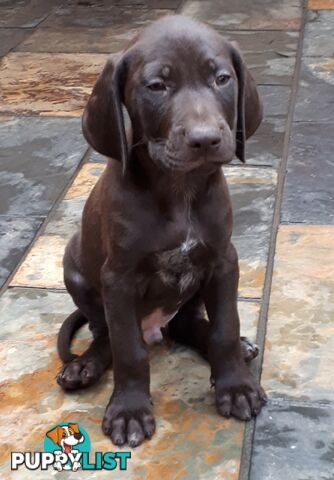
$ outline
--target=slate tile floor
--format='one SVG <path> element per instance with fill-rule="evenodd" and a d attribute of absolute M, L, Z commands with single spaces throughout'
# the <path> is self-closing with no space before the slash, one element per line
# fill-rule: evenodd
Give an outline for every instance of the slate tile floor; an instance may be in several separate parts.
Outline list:
<path fill-rule="evenodd" d="M 11 450 L 40 450 L 46 430 L 59 421 L 76 420 L 88 430 L 94 450 L 110 450 L 110 442 L 101 433 L 100 422 L 112 385 L 112 371 L 94 389 L 66 396 L 53 381 L 60 365 L 55 348 L 55 336 L 65 316 L 73 310 L 73 304 L 63 287 L 61 261 L 64 246 L 79 223 L 84 202 L 106 162 L 89 149 L 80 132 L 80 114 L 108 52 L 119 51 L 131 35 L 152 19 L 179 11 L 208 22 L 230 39 L 238 41 L 258 84 L 264 103 L 265 120 L 256 135 L 248 142 L 248 163 L 245 167 L 236 161 L 225 169 L 234 207 L 234 240 L 239 253 L 241 270 L 239 306 L 243 333 L 260 343 L 261 355 L 252 368 L 260 376 L 271 400 L 258 419 L 245 425 L 233 420 L 224 420 L 215 415 L 207 365 L 192 351 L 169 342 L 151 349 L 152 391 L 159 428 L 153 440 L 135 450 L 127 472 L 117 473 L 118 478 L 171 479 L 334 480 L 334 392 L 332 382 L 334 363 L 333 157 L 331 147 L 334 118 L 333 95 L 333 0 L 310 0 L 305 6 L 298 0 L 271 1 L 157 0 L 71 1 L 57 0 L 21 0 L 0 2 L 0 221 L 0 335 L 1 341 L 0 402 L 0 478 L 31 480 L 26 471 L 11 472 L 9 462 Z M 76 350 L 83 350 L 90 337 L 84 330 L 76 341 Z M 108 472 L 80 473 L 80 478 L 110 478 Z M 46 479 L 44 472 L 34 472 L 34 478 Z M 68 479 L 79 478 L 75 473 L 66 475 Z"/>

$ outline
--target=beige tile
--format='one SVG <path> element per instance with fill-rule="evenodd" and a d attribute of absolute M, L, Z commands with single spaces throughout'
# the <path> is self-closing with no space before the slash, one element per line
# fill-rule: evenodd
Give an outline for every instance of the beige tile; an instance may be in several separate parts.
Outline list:
<path fill-rule="evenodd" d="M 288 395 L 286 396 L 323 401 L 334 400 L 334 392 L 332 383 L 334 367 L 334 325 L 333 321 L 334 301 L 334 251 L 333 246 L 334 226 L 308 225 L 281 225 L 278 233 L 266 342 L 263 371 L 263 383 L 268 393 L 277 396 Z"/>
<path fill-rule="evenodd" d="M 65 288 L 63 282 L 63 272 L 62 261 L 67 239 L 59 235 L 43 235 L 38 238 L 12 280 L 10 286 L 25 286 L 45 288 L 54 288 L 58 289 Z"/>
<path fill-rule="evenodd" d="M 65 200 L 71 199 L 82 198 L 87 198 L 90 192 L 94 186 L 98 179 L 102 173 L 106 165 L 101 163 L 87 163 L 82 166 L 77 175 L 73 183 L 67 192 L 65 196 Z"/>
<path fill-rule="evenodd" d="M 95 82 L 105 63 L 107 55 L 101 54 L 76 54 L 22 53 L 9 53 L 0 63 L 0 114 L 33 114 L 44 115 L 77 116 L 81 115 L 84 106 Z"/>

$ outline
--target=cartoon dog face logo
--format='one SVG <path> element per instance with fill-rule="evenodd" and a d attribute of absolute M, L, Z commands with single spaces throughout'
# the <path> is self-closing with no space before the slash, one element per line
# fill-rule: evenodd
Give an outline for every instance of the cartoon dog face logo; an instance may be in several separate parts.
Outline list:
<path fill-rule="evenodd" d="M 72 452 L 74 453 L 78 450 L 74 450 L 73 447 L 84 441 L 84 436 L 79 429 L 78 424 L 74 423 L 70 423 L 67 425 L 54 427 L 54 428 L 46 433 L 46 436 L 52 440 L 53 442 L 61 447 L 62 452 L 68 454 Z M 76 462 L 71 469 L 75 470 L 82 467 L 79 463 L 80 462 Z M 62 470 L 61 465 L 56 464 L 54 465 L 57 470 Z"/>

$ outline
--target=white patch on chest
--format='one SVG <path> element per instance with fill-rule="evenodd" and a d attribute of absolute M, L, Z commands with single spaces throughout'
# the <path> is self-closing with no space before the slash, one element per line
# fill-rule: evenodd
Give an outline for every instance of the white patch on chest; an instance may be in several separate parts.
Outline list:
<path fill-rule="evenodd" d="M 162 308 L 158 308 L 148 315 L 143 318 L 141 322 L 141 327 L 144 340 L 146 344 L 160 343 L 162 339 L 162 335 L 161 328 L 166 326 L 169 321 L 176 315 L 177 311 L 170 313 L 166 314 Z"/>
<path fill-rule="evenodd" d="M 196 240 L 198 239 L 192 238 L 188 236 L 186 240 L 182 243 L 180 249 L 182 253 L 184 253 L 188 252 L 197 245 L 198 241 Z"/>

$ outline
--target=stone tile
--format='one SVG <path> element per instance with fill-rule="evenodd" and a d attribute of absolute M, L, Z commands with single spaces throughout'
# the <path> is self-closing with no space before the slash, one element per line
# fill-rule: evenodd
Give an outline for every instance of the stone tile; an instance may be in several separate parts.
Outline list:
<path fill-rule="evenodd" d="M 68 242 L 73 235 L 79 230 L 81 223 L 82 212 L 87 199 L 79 197 L 62 201 L 54 211 L 50 214 L 46 228 L 44 232 L 47 235 L 58 235 L 62 237 L 64 241 Z M 63 251 L 61 252 L 54 252 L 55 254 L 62 255 Z M 63 248 L 63 243 L 60 243 L 60 247 Z"/>
<path fill-rule="evenodd" d="M 107 157 L 105 157 L 102 155 L 98 153 L 92 149 L 89 158 L 89 162 L 106 163 L 107 161 Z"/>
<path fill-rule="evenodd" d="M 108 55 L 100 54 L 93 54 L 69 53 L 65 54 L 31 53 L 18 52 L 9 54 L 0 62 L 0 82 L 2 93 L 0 100 L 0 114 L 28 114 L 70 116 L 80 116 L 98 75 L 102 70 Z"/>
<path fill-rule="evenodd" d="M 320 11 L 318 12 L 308 12 L 308 21 L 305 26 L 305 31 L 303 45 L 303 53 L 304 57 L 308 56 L 321 57 L 319 56 L 330 57 L 334 56 L 334 46 L 332 41 L 334 25 L 334 11 Z"/>
<path fill-rule="evenodd" d="M 262 379 L 263 386 L 272 397 L 286 397 L 325 402 L 334 401 L 334 394 L 332 386 L 332 374 L 334 367 L 334 329 L 333 318 L 334 296 L 334 281 L 333 277 L 334 259 L 333 240 L 334 226 L 296 225 L 281 225 L 278 232 L 274 271 L 270 302 Z"/>
<path fill-rule="evenodd" d="M 105 163 L 85 163 L 80 169 L 77 175 L 72 184 L 65 195 L 65 199 L 87 198 L 90 192 L 96 183 L 98 179 L 102 173 L 105 167 Z"/>
<path fill-rule="evenodd" d="M 96 28 L 77 27 L 57 28 L 39 28 L 26 40 L 19 45 L 16 51 L 39 52 L 68 53 L 114 53 L 122 50 L 136 34 L 140 29 L 130 25 L 115 26 L 110 28 L 106 27 Z"/>
<path fill-rule="evenodd" d="M 44 434 L 50 427 L 60 421 L 77 421 L 89 432 L 93 451 L 118 451 L 102 433 L 100 426 L 104 410 L 112 389 L 112 372 L 108 373 L 98 385 L 86 391 L 64 394 L 56 384 L 55 376 L 60 367 L 55 348 L 57 333 L 62 322 L 74 308 L 70 297 L 65 293 L 31 289 L 9 289 L 0 300 L 1 314 L 0 323 L 1 341 L 4 346 L 0 354 L 2 367 L 0 388 L 2 400 L 0 410 L 3 433 L 7 440 L 1 451 L 1 475 L 6 478 L 25 479 L 26 471 L 17 471 L 12 477 L 9 468 L 10 451 L 41 450 Z M 167 340 L 164 344 L 150 349 L 151 378 L 151 388 L 157 420 L 157 432 L 153 439 L 135 450 L 124 478 L 138 478 L 153 479 L 164 472 L 165 476 L 182 479 L 197 478 L 210 479 L 218 477 L 228 480 L 237 480 L 243 439 L 244 423 L 231 420 L 225 420 L 215 413 L 213 394 L 209 386 L 209 366 L 194 353 L 184 347 L 173 344 Z M 255 337 L 259 306 L 249 302 L 241 302 L 240 311 L 244 334 Z M 89 338 L 88 332 L 79 335 L 74 351 L 83 351 Z M 110 478 L 110 472 L 89 472 L 80 474 L 82 478 Z M 45 473 L 36 470 L 36 479 L 45 479 Z M 69 473 L 68 479 L 76 478 Z M 16 432 L 19 423 L 21 432 Z M 202 445 L 210 445 L 208 449 Z"/>
<path fill-rule="evenodd" d="M 285 180 L 281 218 L 283 222 L 294 223 L 329 224 L 334 224 L 334 168 L 332 135 L 334 130 L 334 122 L 332 123 L 294 123 L 291 136 L 287 169 Z"/>
<path fill-rule="evenodd" d="M 156 9 L 168 9 L 175 10 L 182 4 L 182 0 L 117 0 L 113 3 L 120 6 L 137 6 Z"/>
<path fill-rule="evenodd" d="M 116 25 L 129 25 L 134 24 L 139 28 L 167 13 L 165 9 L 137 8 L 133 8 L 133 6 L 118 6 L 111 2 L 101 2 L 98 0 L 91 0 L 88 5 L 79 4 L 75 1 L 70 1 L 55 9 L 53 13 L 41 24 L 41 28 L 48 27 L 54 28 L 81 27 L 93 28 L 96 27 L 110 27 Z"/>
<path fill-rule="evenodd" d="M 316 479 L 333 480 L 334 462 L 333 451 L 334 445 L 332 427 L 334 420 L 334 409 L 312 406 L 308 407 L 295 405 L 288 406 L 268 405 L 261 413 L 256 422 L 256 426 L 250 480 L 279 480 L 283 479 L 290 480 L 311 480 Z"/>
<path fill-rule="evenodd" d="M 286 118 L 283 116 L 266 116 L 256 133 L 246 142 L 246 164 L 264 166 L 278 167 L 282 158 Z M 240 164 L 240 161 L 236 159 L 233 163 L 237 163 Z"/>
<path fill-rule="evenodd" d="M 0 158 L 1 166 L 0 189 L 0 214 L 39 215 L 46 215 L 68 183 L 87 148 L 87 145 L 81 133 L 81 123 L 79 119 L 26 117 L 22 118 L 3 119 L 0 123 L 0 139 L 1 147 Z"/>
<path fill-rule="evenodd" d="M 320 10 L 329 10 L 334 9 L 334 1 L 332 0 L 308 0 L 308 7 L 309 9 Z"/>
<path fill-rule="evenodd" d="M 333 58 L 304 58 L 302 64 L 300 79 L 294 117 L 294 121 L 313 121 L 326 122 L 334 120 L 333 109 L 333 96 L 334 74 L 334 62 Z"/>
<path fill-rule="evenodd" d="M 298 32 L 280 31 L 228 31 L 217 29 L 228 41 L 234 41 L 238 44 L 247 65 L 250 69 L 255 79 L 258 84 L 283 85 L 290 85 L 293 77 L 298 37 Z"/>
<path fill-rule="evenodd" d="M 10 283 L 10 286 L 24 286 L 45 288 L 64 289 L 62 260 L 68 239 L 62 235 L 52 234 L 53 235 L 44 234 L 35 241 L 31 249 Z"/>
<path fill-rule="evenodd" d="M 30 218 L 14 217 L 0 216 L 0 289 L 4 283 L 20 261 L 25 251 L 33 239 L 43 220 L 39 218 Z"/>
<path fill-rule="evenodd" d="M 271 169 L 228 167 L 225 172 L 230 187 L 234 211 L 234 231 L 233 240 L 238 251 L 241 269 L 240 296 L 254 298 L 261 297 L 265 273 L 274 203 L 274 194 L 276 186 L 276 173 Z M 30 286 L 46 288 L 64 288 L 63 282 L 62 259 L 65 247 L 68 240 L 80 225 L 81 214 L 85 199 L 96 180 L 95 175 L 102 171 L 101 166 L 97 167 L 87 164 L 69 190 L 64 200 L 53 214 L 44 234 L 36 242 L 13 279 L 11 285 L 22 286 Z"/>
<path fill-rule="evenodd" d="M 44 233 L 47 235 L 53 234 L 62 236 L 64 239 L 69 240 L 76 231 L 80 228 L 82 212 L 88 196 L 90 192 L 104 168 L 105 164 L 91 163 L 87 163 L 82 166 L 72 185 L 67 192 L 63 201 L 62 201 L 51 215 Z"/>
<path fill-rule="evenodd" d="M 282 30 L 297 30 L 300 28 L 301 9 L 301 3 L 297 0 L 275 0 L 268 2 L 265 0 L 260 0 L 250 3 L 243 0 L 237 0 L 233 2 L 228 1 L 202 0 L 188 0 L 182 8 L 182 13 L 191 16 L 208 23 L 215 27 L 226 28 L 236 30 L 265 30 L 269 29 Z"/>
<path fill-rule="evenodd" d="M 284 86 L 280 86 L 260 85 L 258 88 L 259 94 L 262 100 L 263 104 L 263 112 L 264 118 L 275 116 L 280 116 L 287 115 L 291 90 L 290 87 Z"/>
<path fill-rule="evenodd" d="M 38 0 L 22 0 L 18 1 L 2 0 L 0 4 L 0 27 L 18 27 L 31 28 L 36 27 L 39 23 L 45 19 L 55 6 L 60 4 L 62 0 L 43 0 L 42 2 Z"/>
<path fill-rule="evenodd" d="M 239 296 L 244 297 L 261 297 L 264 282 L 274 206 L 276 183 L 276 172 L 272 169 L 237 167 L 228 167 L 224 170 L 230 190 L 234 215 L 233 241 L 239 256 L 240 273 Z"/>
<path fill-rule="evenodd" d="M 5 55 L 31 34 L 31 30 L 19 29 L 13 29 L 15 28 L 8 29 L 0 28 L 0 57 Z M 1 13 L 1 6 L 0 8 L 0 15 Z"/>

